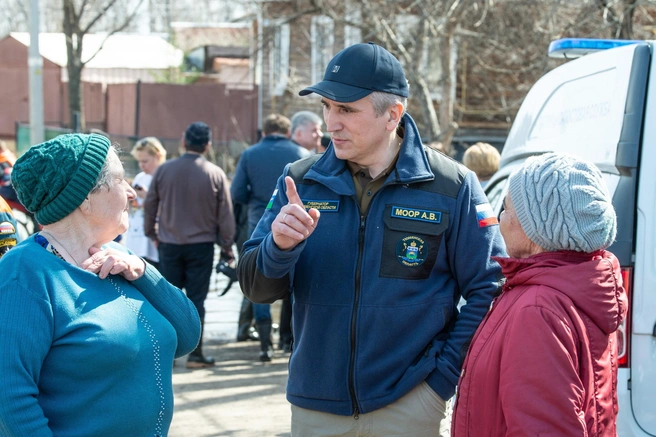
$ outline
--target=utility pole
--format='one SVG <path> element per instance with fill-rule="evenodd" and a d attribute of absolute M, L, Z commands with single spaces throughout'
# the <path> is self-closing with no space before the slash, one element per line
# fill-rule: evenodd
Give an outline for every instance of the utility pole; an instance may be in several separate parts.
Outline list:
<path fill-rule="evenodd" d="M 30 0 L 30 16 L 29 20 L 30 32 L 30 41 L 28 61 L 29 79 L 29 92 L 30 122 L 31 136 L 30 134 L 31 145 L 42 143 L 44 140 L 44 120 L 43 97 L 43 60 L 39 51 L 39 31 L 40 23 L 39 0 Z"/>
<path fill-rule="evenodd" d="M 261 4 L 257 4 L 257 46 L 256 48 L 257 52 L 255 74 L 255 79 L 258 89 L 258 101 L 257 116 L 258 134 L 261 134 L 263 125 L 263 91 L 262 87 L 263 81 L 263 52 L 264 48 L 263 25 L 263 16 L 262 9 L 265 5 Z"/>

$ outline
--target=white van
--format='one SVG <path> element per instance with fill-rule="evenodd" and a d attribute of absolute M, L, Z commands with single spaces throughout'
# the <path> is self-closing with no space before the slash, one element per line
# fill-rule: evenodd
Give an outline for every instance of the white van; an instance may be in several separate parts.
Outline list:
<path fill-rule="evenodd" d="M 593 46 L 625 45 L 589 54 L 562 65 L 543 76 L 532 88 L 525 99 L 513 124 L 501 155 L 500 168 L 487 185 L 485 190 L 495 211 L 500 212 L 503 198 L 506 194 L 508 177 L 530 156 L 552 151 L 569 153 L 594 162 L 603 173 L 618 216 L 618 232 L 616 242 L 609 248 L 619 259 L 630 303 L 628 317 L 619 333 L 620 363 L 618 382 L 619 405 L 618 436 L 656 436 L 656 59 L 654 51 L 655 41 L 627 42 L 592 40 L 560 40 L 549 47 L 552 52 L 570 57 L 572 53 Z"/>

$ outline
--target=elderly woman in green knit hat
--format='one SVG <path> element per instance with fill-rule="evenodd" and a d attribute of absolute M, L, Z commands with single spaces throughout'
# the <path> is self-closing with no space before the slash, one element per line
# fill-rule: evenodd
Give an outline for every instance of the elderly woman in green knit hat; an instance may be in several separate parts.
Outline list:
<path fill-rule="evenodd" d="M 43 230 L 17 245 L 0 260 L 0 348 L 2 355 L 0 362 L 0 434 L 11 436 L 165 436 L 173 414 L 172 360 L 194 349 L 200 338 L 200 323 L 196 309 L 181 291 L 170 284 L 149 264 L 112 240 L 128 228 L 128 205 L 137 195 L 125 180 L 122 165 L 108 139 L 99 135 L 67 134 L 31 148 L 15 163 L 12 180 L 20 200 L 43 226 Z"/>

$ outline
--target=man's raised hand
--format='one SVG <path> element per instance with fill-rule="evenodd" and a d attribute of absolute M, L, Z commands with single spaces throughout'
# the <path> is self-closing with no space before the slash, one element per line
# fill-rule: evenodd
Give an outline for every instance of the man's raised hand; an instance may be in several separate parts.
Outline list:
<path fill-rule="evenodd" d="M 288 250 L 292 249 L 301 242 L 309 237 L 316 227 L 320 216 L 319 211 L 313 208 L 306 211 L 304 206 L 299 196 L 294 182 L 292 178 L 288 176 L 285 177 L 286 193 L 288 200 L 288 204 L 283 206 L 271 226 L 272 233 L 275 244 L 282 250 Z"/>

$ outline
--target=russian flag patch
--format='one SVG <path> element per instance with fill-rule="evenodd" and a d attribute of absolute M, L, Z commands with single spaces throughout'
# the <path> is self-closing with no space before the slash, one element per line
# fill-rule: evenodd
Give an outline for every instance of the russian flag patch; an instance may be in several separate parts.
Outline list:
<path fill-rule="evenodd" d="M 479 227 L 480 228 L 499 224 L 498 220 L 494 214 L 491 207 L 489 203 L 484 203 L 486 204 L 476 205 L 477 218 Z"/>

